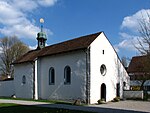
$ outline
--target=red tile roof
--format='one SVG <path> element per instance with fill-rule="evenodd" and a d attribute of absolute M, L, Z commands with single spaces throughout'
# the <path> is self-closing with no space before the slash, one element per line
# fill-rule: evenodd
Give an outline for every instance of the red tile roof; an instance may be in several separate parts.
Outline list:
<path fill-rule="evenodd" d="M 14 60 L 13 64 L 17 64 L 25 62 L 31 62 L 35 60 L 38 56 L 38 53 L 41 51 L 39 50 L 32 50 L 28 52 L 15 61 Z"/>
<path fill-rule="evenodd" d="M 77 38 L 70 40 L 60 43 L 48 46 L 40 50 L 36 50 L 38 49 L 30 51 L 15 61 L 14 64 L 22 63 L 25 62 L 29 62 L 34 61 L 37 57 L 41 57 L 51 55 L 58 54 L 66 52 L 78 50 L 83 49 L 85 49 L 102 33 L 100 32 L 97 33 L 88 35 Z"/>
<path fill-rule="evenodd" d="M 131 61 L 127 70 L 128 73 L 143 73 L 144 72 L 146 68 L 145 68 L 147 60 L 147 57 L 145 56 L 137 56 L 133 57 Z"/>

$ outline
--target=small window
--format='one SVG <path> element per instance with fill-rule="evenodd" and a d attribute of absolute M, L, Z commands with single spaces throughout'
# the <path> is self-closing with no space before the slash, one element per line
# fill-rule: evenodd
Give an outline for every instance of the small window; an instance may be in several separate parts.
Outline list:
<path fill-rule="evenodd" d="M 105 65 L 103 63 L 100 68 L 100 71 L 101 75 L 105 76 L 103 75 L 105 75 L 107 70 Z"/>
<path fill-rule="evenodd" d="M 52 66 L 49 70 L 49 85 L 51 85 L 55 84 L 55 71 L 53 67 Z"/>
<path fill-rule="evenodd" d="M 123 84 L 124 88 L 126 86 L 126 82 L 124 80 Z"/>
<path fill-rule="evenodd" d="M 66 66 L 64 70 L 64 84 L 71 84 L 71 68 L 68 66 Z"/>
<path fill-rule="evenodd" d="M 104 54 L 104 50 L 102 50 L 102 54 Z"/>
<path fill-rule="evenodd" d="M 22 84 L 26 84 L 26 79 L 25 75 L 23 75 L 22 80 Z"/>

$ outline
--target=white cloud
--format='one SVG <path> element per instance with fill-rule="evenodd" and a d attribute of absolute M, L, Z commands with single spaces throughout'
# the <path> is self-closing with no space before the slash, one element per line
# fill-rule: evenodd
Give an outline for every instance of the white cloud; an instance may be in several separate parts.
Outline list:
<path fill-rule="evenodd" d="M 120 32 L 119 34 L 122 40 L 122 41 L 114 46 L 115 50 L 118 52 L 121 50 L 119 49 L 127 49 L 131 51 L 131 50 L 134 51 L 135 49 L 134 45 L 133 44 L 133 40 L 135 36 L 132 36 L 124 32 Z"/>
<path fill-rule="evenodd" d="M 11 4 L 12 6 L 22 11 L 29 11 L 29 12 L 37 8 L 38 6 L 38 5 L 35 1 L 31 0 L 13 0 L 13 2 Z"/>
<path fill-rule="evenodd" d="M 133 41 L 136 41 L 133 39 L 129 39 L 131 40 L 124 40 L 118 44 L 118 47 L 121 48 L 125 48 L 131 51 L 131 50 L 135 50 L 135 46 L 133 46 L 137 44 Z M 133 44 L 133 42 L 134 42 L 134 43 Z"/>
<path fill-rule="evenodd" d="M 120 50 L 119 49 L 118 45 L 115 45 L 113 46 L 116 52 L 119 53 Z"/>
<path fill-rule="evenodd" d="M 53 6 L 58 0 L 38 0 L 38 3 L 43 6 L 47 6 L 45 7 L 49 6 Z"/>
<path fill-rule="evenodd" d="M 137 32 L 137 31 L 139 28 L 139 23 L 143 18 L 145 21 L 149 21 L 149 19 L 147 13 L 150 14 L 150 9 L 143 9 L 130 16 L 125 17 L 123 20 L 121 27 L 122 29 L 125 28 L 126 28 L 132 31 Z"/>
<path fill-rule="evenodd" d="M 131 35 L 123 32 L 124 33 L 119 33 L 121 37 L 123 40 L 118 44 L 117 44 L 114 46 L 116 51 L 119 52 L 120 49 L 125 49 L 129 51 L 135 51 L 138 49 L 134 48 L 139 46 L 139 44 L 137 38 L 140 39 L 140 37 L 135 35 Z"/>
<path fill-rule="evenodd" d="M 120 35 L 122 39 L 130 39 L 134 37 L 135 36 L 132 36 L 124 32 L 120 32 L 119 35 Z"/>
<path fill-rule="evenodd" d="M 114 45 L 115 50 L 118 52 L 120 52 L 120 49 L 124 49 L 129 51 L 132 52 L 130 51 L 134 52 L 135 52 L 135 51 L 140 53 L 140 51 L 136 48 L 141 48 L 141 46 L 139 42 L 140 41 L 141 42 L 143 47 L 146 49 L 150 48 L 149 47 L 149 45 L 148 44 L 143 42 L 143 38 L 139 36 L 127 34 L 128 33 L 120 33 L 120 36 L 124 39 L 118 44 Z M 126 37 L 127 35 L 127 39 Z"/>
<path fill-rule="evenodd" d="M 114 46 L 118 53 L 120 49 L 125 49 L 129 51 L 136 51 L 138 50 L 134 47 L 140 47 L 139 43 L 137 39 L 141 40 L 142 38 L 140 37 L 138 32 L 140 31 L 138 31 L 140 28 L 140 22 L 142 21 L 147 22 L 149 23 L 150 21 L 148 15 L 149 13 L 150 15 L 150 9 L 144 9 L 140 10 L 134 14 L 130 16 L 128 16 L 124 18 L 122 23 L 121 26 L 121 32 L 119 33 L 120 37 L 122 40 L 122 41 Z M 126 31 L 127 30 L 129 31 Z"/>
<path fill-rule="evenodd" d="M 30 46 L 28 47 L 32 50 L 36 49 L 38 45 L 34 45 L 36 46 Z M 47 42 L 45 46 L 48 46 Z"/>
<path fill-rule="evenodd" d="M 30 21 L 27 16 L 39 7 L 52 6 L 58 1 L 56 0 L 0 0 L 0 24 L 4 26 L 0 28 L 0 33 L 1 33 L 7 36 L 14 35 L 19 36 L 17 37 L 31 38 L 35 38 L 36 34 L 40 31 L 39 27 L 38 27 L 33 23 L 35 23 L 32 18 Z M 52 32 L 48 29 L 44 30 L 49 33 L 47 34 L 52 34 Z M 45 4 L 47 5 L 44 5 Z"/>
<path fill-rule="evenodd" d="M 37 48 L 37 45 L 33 46 L 29 46 L 30 50 L 33 50 Z"/>

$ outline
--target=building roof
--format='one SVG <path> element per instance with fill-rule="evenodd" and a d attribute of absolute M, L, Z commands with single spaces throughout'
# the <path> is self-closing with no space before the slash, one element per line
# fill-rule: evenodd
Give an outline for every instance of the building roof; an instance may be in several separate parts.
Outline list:
<path fill-rule="evenodd" d="M 35 60 L 38 56 L 38 53 L 41 51 L 39 50 L 32 50 L 28 52 L 15 61 L 14 60 L 13 64 L 17 64 L 25 62 L 31 62 Z"/>
<path fill-rule="evenodd" d="M 128 73 L 140 73 L 145 72 L 143 71 L 147 68 L 145 68 L 147 60 L 147 57 L 145 56 L 134 56 L 136 57 L 132 57 L 132 59 L 127 70 Z"/>
<path fill-rule="evenodd" d="M 131 80 L 130 82 L 130 86 L 141 86 L 142 85 L 142 81 L 138 80 Z M 146 80 L 143 85 L 144 86 L 150 86 L 150 80 Z"/>
<path fill-rule="evenodd" d="M 56 44 L 48 46 L 40 50 L 32 50 L 22 56 L 13 63 L 13 64 L 17 64 L 25 62 L 29 62 L 33 61 L 38 57 L 48 56 L 51 55 L 63 53 L 77 50 L 89 48 L 87 47 L 102 33 L 100 32 L 97 33 L 88 35 L 77 38 L 63 42 Z"/>

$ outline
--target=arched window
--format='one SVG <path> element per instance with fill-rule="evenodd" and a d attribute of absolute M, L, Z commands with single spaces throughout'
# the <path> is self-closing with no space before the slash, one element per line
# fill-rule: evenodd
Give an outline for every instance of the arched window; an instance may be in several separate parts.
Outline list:
<path fill-rule="evenodd" d="M 23 75 L 22 80 L 22 84 L 26 84 L 26 79 L 25 75 Z"/>
<path fill-rule="evenodd" d="M 55 71 L 53 67 L 52 66 L 49 70 L 49 85 L 51 85 L 55 84 Z"/>
<path fill-rule="evenodd" d="M 71 84 L 71 68 L 68 66 L 67 65 L 64 69 L 64 84 Z"/>

